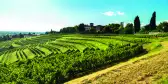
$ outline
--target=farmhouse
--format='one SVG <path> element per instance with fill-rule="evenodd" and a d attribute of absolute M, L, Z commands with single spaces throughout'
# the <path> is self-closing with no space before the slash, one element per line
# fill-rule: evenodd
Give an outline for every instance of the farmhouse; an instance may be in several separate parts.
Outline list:
<path fill-rule="evenodd" d="M 91 29 L 91 28 L 95 28 L 97 30 L 95 31 L 99 31 L 102 30 L 104 26 L 100 25 L 94 26 L 94 23 L 90 23 L 90 25 L 85 25 L 84 29 L 85 27 L 85 31 L 87 31 Z"/>

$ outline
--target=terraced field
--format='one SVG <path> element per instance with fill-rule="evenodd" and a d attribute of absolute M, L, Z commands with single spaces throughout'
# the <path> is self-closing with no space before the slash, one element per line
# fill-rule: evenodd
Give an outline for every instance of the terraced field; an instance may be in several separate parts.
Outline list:
<path fill-rule="evenodd" d="M 113 65 L 122 61 L 127 60 L 133 57 L 138 56 L 141 54 L 147 53 L 148 48 L 145 48 L 145 45 L 149 46 L 155 43 L 166 40 L 168 35 L 112 35 L 91 35 L 72 34 L 68 35 L 58 34 L 53 35 L 43 35 L 27 38 L 19 39 L 15 39 L 10 41 L 2 42 L 0 44 L 1 49 L 0 50 L 0 70 L 3 72 L 0 72 L 0 82 L 5 83 L 38 83 L 62 83 L 81 76 L 88 74 L 101 68 L 108 65 Z M 160 45 L 155 45 L 155 47 L 150 47 L 149 50 L 155 48 Z"/>
<path fill-rule="evenodd" d="M 130 43 L 126 41 L 122 41 L 122 39 L 115 39 L 117 38 L 113 36 L 112 37 L 106 36 L 99 38 L 99 36 L 91 36 L 73 35 L 42 35 L 44 36 L 39 36 L 28 38 L 19 39 L 11 41 L 3 42 L 2 42 L 0 46 L 1 46 L 0 63 L 7 63 L 7 64 L 22 60 L 31 59 L 35 57 L 43 56 L 47 56 L 53 53 L 63 53 L 70 49 L 70 50 L 74 49 L 75 50 L 77 49 L 81 51 L 81 52 L 86 48 L 88 47 L 93 48 L 103 49 L 103 50 L 107 49 L 109 44 L 113 44 L 114 45 L 118 44 L 123 45 L 128 43 Z M 114 37 L 114 39 L 112 38 Z"/>
<path fill-rule="evenodd" d="M 140 56 L 142 57 L 136 58 L 135 58 L 126 62 L 111 67 L 103 70 L 101 71 L 96 72 L 87 76 L 82 77 L 68 82 L 64 84 L 167 84 L 168 79 L 168 61 L 167 63 L 168 57 L 168 41 L 164 41 L 166 42 L 161 42 L 163 48 L 159 49 L 160 51 L 151 52 L 147 54 Z"/>

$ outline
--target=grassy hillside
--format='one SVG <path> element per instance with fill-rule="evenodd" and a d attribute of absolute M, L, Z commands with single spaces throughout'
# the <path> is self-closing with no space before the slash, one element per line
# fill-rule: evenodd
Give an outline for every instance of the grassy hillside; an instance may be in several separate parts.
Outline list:
<path fill-rule="evenodd" d="M 17 39 L 11 41 L 1 42 L 0 63 L 1 63 L 0 71 L 1 69 L 0 76 L 0 82 L 5 83 L 61 83 L 84 75 L 100 69 L 105 66 L 109 65 L 113 65 L 122 61 L 124 61 L 134 57 L 139 56 L 142 54 L 147 53 L 147 51 L 152 51 L 156 48 L 161 46 L 159 41 L 165 41 L 167 38 L 167 34 L 157 35 L 96 35 L 92 34 L 88 35 L 73 34 L 65 35 L 57 34 L 55 35 L 43 35 L 29 38 Z"/>
<path fill-rule="evenodd" d="M 90 84 L 129 84 L 156 84 L 167 84 L 168 70 L 168 61 L 167 63 L 168 57 L 168 42 L 162 42 L 162 44 L 164 48 L 161 49 L 159 53 L 155 53 L 154 55 L 149 55 L 153 53 L 148 54 L 149 56 L 145 58 L 147 59 L 136 60 L 138 59 L 131 60 L 125 63 L 126 65 L 114 68 L 103 74 L 91 79 L 86 81 L 86 80 L 82 82 L 85 84 L 85 83 Z M 75 81 L 74 84 L 76 84 Z M 131 63 L 128 63 L 129 62 Z"/>

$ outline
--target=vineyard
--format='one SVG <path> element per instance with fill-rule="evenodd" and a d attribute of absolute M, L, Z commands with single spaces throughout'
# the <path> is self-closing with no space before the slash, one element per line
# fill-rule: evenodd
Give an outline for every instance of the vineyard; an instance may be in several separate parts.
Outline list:
<path fill-rule="evenodd" d="M 90 34 L 85 35 L 75 34 L 66 35 L 57 34 L 53 35 L 43 35 L 26 38 L 18 39 L 14 39 L 10 41 L 1 42 L 0 45 L 0 83 L 17 83 L 22 84 L 29 83 L 34 84 L 38 83 L 43 84 L 47 83 L 48 84 L 62 83 L 72 79 L 78 77 L 82 76 L 109 64 L 114 64 L 131 58 L 147 52 L 143 47 L 145 44 L 149 44 L 154 42 L 158 42 L 167 39 L 168 34 L 154 35 L 95 35 Z"/>

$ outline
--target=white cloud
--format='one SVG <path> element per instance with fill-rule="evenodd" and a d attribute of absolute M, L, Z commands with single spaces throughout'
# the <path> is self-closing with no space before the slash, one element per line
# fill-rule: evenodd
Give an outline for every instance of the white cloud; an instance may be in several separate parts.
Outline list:
<path fill-rule="evenodd" d="M 117 15 L 121 16 L 125 15 L 125 13 L 120 11 L 112 12 L 114 11 L 110 11 L 103 13 L 104 15 L 109 16 L 117 16 Z"/>
<path fill-rule="evenodd" d="M 117 14 L 122 16 L 123 15 L 126 13 L 118 11 L 117 10 Z"/>
<path fill-rule="evenodd" d="M 109 16 L 116 16 L 116 14 L 114 12 L 110 11 L 103 13 L 104 15 Z"/>

